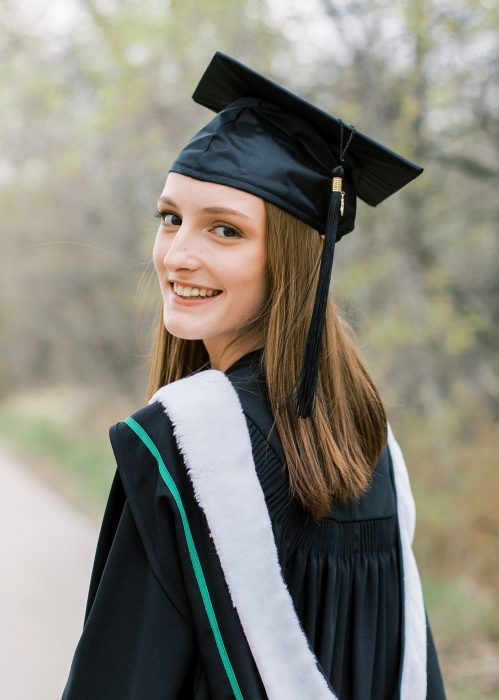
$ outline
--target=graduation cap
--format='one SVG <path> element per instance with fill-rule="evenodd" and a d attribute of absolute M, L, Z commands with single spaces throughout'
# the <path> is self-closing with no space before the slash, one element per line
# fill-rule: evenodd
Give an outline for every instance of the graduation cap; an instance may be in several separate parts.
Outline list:
<path fill-rule="evenodd" d="M 231 57 L 217 51 L 193 93 L 193 99 L 218 114 L 190 140 L 172 164 L 169 170 L 194 178 L 226 185 L 252 193 L 280 207 L 314 228 L 324 236 L 318 283 L 298 387 L 298 415 L 304 419 L 312 414 L 319 365 L 321 341 L 336 241 L 354 229 L 357 197 L 374 207 L 419 175 L 422 169 L 339 119 L 330 115 Z"/>

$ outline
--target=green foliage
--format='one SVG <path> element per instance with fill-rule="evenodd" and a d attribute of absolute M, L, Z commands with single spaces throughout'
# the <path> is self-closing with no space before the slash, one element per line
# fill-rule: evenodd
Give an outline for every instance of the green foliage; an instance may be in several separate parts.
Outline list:
<path fill-rule="evenodd" d="M 116 466 L 107 437 L 107 432 L 100 427 L 98 432 L 93 425 L 69 424 L 64 425 L 47 413 L 14 409 L 4 404 L 0 409 L 0 438 L 16 450 L 21 457 L 31 464 L 36 474 L 52 483 L 80 508 L 96 518 L 100 519 Z"/>
<path fill-rule="evenodd" d="M 10 32 L 3 37 L 3 68 L 0 86 L 2 106 L 2 156 L 6 173 L 0 172 L 1 238 L 5 243 L 0 280 L 0 315 L 5 351 L 0 360 L 0 392 L 31 379 L 42 382 L 53 379 L 101 381 L 136 392 L 144 385 L 144 350 L 133 333 L 134 293 L 150 255 L 156 224 L 153 214 L 169 163 L 182 141 L 197 128 L 204 115 L 189 106 L 192 86 L 216 47 L 236 54 L 262 68 L 277 40 L 264 21 L 265 8 L 259 0 L 229 3 L 171 3 L 103 2 L 80 0 L 76 8 L 73 31 L 50 35 L 43 24 L 29 24 L 21 6 L 7 6 Z M 152 319 L 157 296 L 147 295 L 140 307 L 143 318 Z"/>

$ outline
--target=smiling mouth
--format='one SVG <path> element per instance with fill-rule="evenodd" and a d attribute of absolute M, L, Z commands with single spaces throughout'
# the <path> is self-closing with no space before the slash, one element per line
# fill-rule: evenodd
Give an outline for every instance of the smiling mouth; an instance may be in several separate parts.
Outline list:
<path fill-rule="evenodd" d="M 182 286 L 177 283 L 173 283 L 171 286 L 175 295 L 185 299 L 203 298 L 217 296 L 223 292 L 221 290 L 217 290 L 199 287 Z"/>

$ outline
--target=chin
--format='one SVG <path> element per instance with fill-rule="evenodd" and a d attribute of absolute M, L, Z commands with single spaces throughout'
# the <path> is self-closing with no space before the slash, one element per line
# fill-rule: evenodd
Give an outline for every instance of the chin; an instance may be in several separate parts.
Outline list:
<path fill-rule="evenodd" d="M 204 335 L 192 329 L 189 329 L 184 327 L 180 327 L 176 324 L 165 323 L 165 328 L 171 335 L 180 339 L 189 340 L 202 340 Z"/>
<path fill-rule="evenodd" d="M 176 322 L 172 319 L 168 319 L 164 317 L 163 322 L 166 329 L 171 335 L 180 339 L 189 340 L 202 340 L 205 334 L 202 329 L 196 328 L 193 324 Z"/>

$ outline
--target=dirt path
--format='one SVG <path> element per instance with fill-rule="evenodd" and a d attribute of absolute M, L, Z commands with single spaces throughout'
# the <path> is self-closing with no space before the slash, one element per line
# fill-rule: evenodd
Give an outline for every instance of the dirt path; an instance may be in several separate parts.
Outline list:
<path fill-rule="evenodd" d="M 97 540 L 97 528 L 92 522 L 71 507 L 9 453 L 0 447 L 0 697 L 15 700 L 59 700 L 68 674 L 71 661 L 81 631 L 91 568 Z"/>

